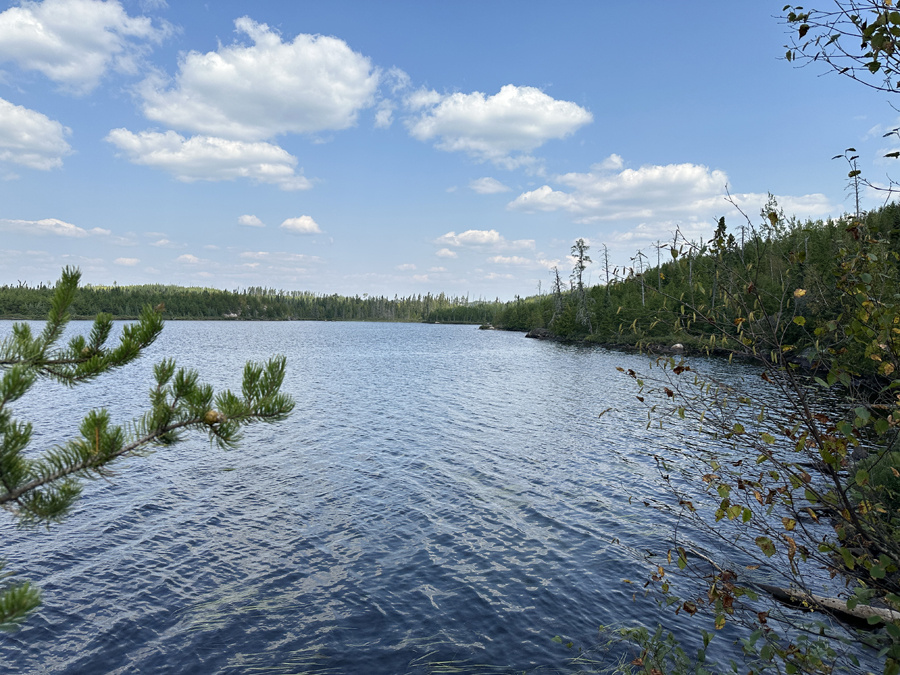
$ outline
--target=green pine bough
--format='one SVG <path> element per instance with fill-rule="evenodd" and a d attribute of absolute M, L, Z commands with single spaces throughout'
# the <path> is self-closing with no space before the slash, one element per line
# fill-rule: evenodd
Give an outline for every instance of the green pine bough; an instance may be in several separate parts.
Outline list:
<path fill-rule="evenodd" d="M 176 367 L 175 361 L 167 358 L 154 366 L 155 385 L 150 390 L 150 408 L 140 417 L 125 425 L 113 425 L 106 409 L 93 410 L 81 421 L 78 437 L 37 454 L 28 450 L 33 425 L 15 419 L 10 407 L 43 378 L 71 386 L 90 381 L 134 361 L 156 340 L 163 328 L 162 307 L 145 307 L 136 323 L 125 325 L 116 346 L 108 346 L 113 317 L 102 313 L 97 316 L 88 336 L 76 335 L 65 346 L 59 345 L 80 280 L 80 271 L 66 267 L 56 286 L 46 324 L 37 336 L 27 324 L 14 323 L 11 334 L 0 342 L 0 505 L 21 527 L 49 526 L 63 520 L 81 494 L 83 480 L 111 476 L 111 466 L 119 458 L 143 455 L 155 447 L 174 445 L 189 431 L 203 431 L 220 449 L 232 448 L 240 439 L 242 427 L 257 423 L 274 423 L 286 419 L 295 405 L 292 398 L 281 391 L 287 360 L 279 355 L 264 363 L 248 362 L 244 368 L 241 395 L 226 390 L 216 395 L 210 385 L 201 383 L 197 371 Z M 29 582 L 16 581 L 0 559 L 0 630 L 14 629 L 41 604 L 41 591 Z"/>

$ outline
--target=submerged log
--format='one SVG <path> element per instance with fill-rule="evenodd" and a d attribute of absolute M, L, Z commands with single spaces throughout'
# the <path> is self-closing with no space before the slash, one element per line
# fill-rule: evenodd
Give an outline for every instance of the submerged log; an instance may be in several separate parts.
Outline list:
<path fill-rule="evenodd" d="M 858 605 L 852 609 L 848 608 L 845 600 L 820 596 L 807 592 L 794 589 L 786 589 L 771 585 L 759 583 L 753 585 L 766 592 L 780 602 L 809 611 L 824 611 L 842 620 L 868 623 L 868 618 L 878 616 L 884 623 L 900 619 L 900 612 L 887 608 Z"/>

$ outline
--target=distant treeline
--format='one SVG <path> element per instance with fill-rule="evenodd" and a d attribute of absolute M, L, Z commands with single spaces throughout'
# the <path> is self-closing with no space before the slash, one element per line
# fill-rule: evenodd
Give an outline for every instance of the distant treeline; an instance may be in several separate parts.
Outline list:
<path fill-rule="evenodd" d="M 74 318 L 92 318 L 103 311 L 118 319 L 136 318 L 144 305 L 165 306 L 164 317 L 168 319 L 379 321 L 396 322 L 431 322 L 476 324 L 491 323 L 503 304 L 498 301 L 471 301 L 467 298 L 428 294 L 403 297 L 322 295 L 304 291 L 284 291 L 257 286 L 235 291 L 166 285 L 114 286 L 87 286 L 79 289 L 71 310 Z M 43 284 L 36 287 L 21 284 L 16 286 L 0 286 L 0 319 L 44 319 L 49 309 L 53 288 Z"/>

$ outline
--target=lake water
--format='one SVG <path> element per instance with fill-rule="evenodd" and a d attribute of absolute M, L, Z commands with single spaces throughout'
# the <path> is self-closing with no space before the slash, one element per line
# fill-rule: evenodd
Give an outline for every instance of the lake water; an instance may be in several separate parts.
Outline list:
<path fill-rule="evenodd" d="M 654 562 L 647 554 L 666 550 L 672 524 L 639 503 L 656 492 L 656 470 L 645 454 L 659 447 L 659 435 L 645 429 L 646 414 L 635 399 L 634 383 L 614 367 L 644 367 L 644 356 L 524 339 L 522 334 L 480 330 L 467 326 L 407 324 L 171 322 L 145 357 L 117 374 L 71 390 L 44 381 L 14 408 L 17 415 L 36 424 L 35 447 L 64 441 L 89 407 L 105 406 L 123 423 L 145 409 L 153 362 L 172 356 L 216 387 L 239 388 L 243 361 L 284 353 L 290 366 L 284 388 L 298 404 L 288 422 L 250 429 L 239 449 L 223 453 L 201 437 L 120 464 L 115 479 L 90 483 L 71 518 L 50 530 L 18 531 L 0 511 L 0 553 L 19 574 L 44 588 L 44 605 L 18 633 L 0 634 L 0 671 L 15 673 L 368 673 L 583 672 L 593 666 L 576 660 L 578 649 L 596 646 L 600 624 L 680 626 L 689 642 L 698 633 L 686 617 L 674 618 L 640 593 Z M 8 334 L 10 322 L 0 322 L 0 334 Z"/>

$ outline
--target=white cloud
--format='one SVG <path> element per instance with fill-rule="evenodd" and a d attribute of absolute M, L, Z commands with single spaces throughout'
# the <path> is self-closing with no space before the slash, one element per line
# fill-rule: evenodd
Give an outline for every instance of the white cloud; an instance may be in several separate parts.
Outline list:
<path fill-rule="evenodd" d="M 446 268 L 442 267 L 433 267 L 428 269 L 428 271 L 434 273 L 440 273 L 445 272 L 448 270 Z"/>
<path fill-rule="evenodd" d="M 409 88 L 411 84 L 411 80 L 408 74 L 398 67 L 394 66 L 386 72 L 383 79 L 385 84 L 391 91 L 391 93 L 396 94 L 401 91 Z"/>
<path fill-rule="evenodd" d="M 521 194 L 507 205 L 509 209 L 529 212 L 562 210 L 573 214 L 579 224 L 613 220 L 668 221 L 683 219 L 702 219 L 725 213 L 731 208 L 725 201 L 728 178 L 725 172 L 694 164 L 646 165 L 639 168 L 618 170 L 622 159 L 614 155 L 601 163 L 594 165 L 590 173 L 571 173 L 556 177 L 555 181 L 569 190 L 556 190 L 547 185 Z M 824 195 L 817 194 L 800 197 L 780 197 L 778 202 L 798 208 L 797 216 L 818 216 L 833 212 L 835 208 Z M 732 194 L 738 203 L 752 209 L 762 207 L 768 195 L 755 193 Z"/>
<path fill-rule="evenodd" d="M 406 97 L 405 101 L 406 107 L 412 110 L 420 110 L 438 105 L 442 100 L 442 95 L 433 90 L 428 90 L 423 88 L 413 92 Z"/>
<path fill-rule="evenodd" d="M 436 256 L 444 258 L 457 258 L 458 254 L 454 251 L 447 248 L 442 248 L 436 252 Z"/>
<path fill-rule="evenodd" d="M 186 138 L 173 131 L 163 133 L 146 131 L 135 134 L 123 128 L 111 130 L 105 139 L 123 151 L 130 162 L 168 171 L 182 182 L 232 180 L 236 178 L 249 178 L 257 182 L 277 185 L 282 190 L 304 190 L 312 187 L 311 182 L 301 175 L 295 174 L 296 158 L 277 145 L 263 142 L 250 143 L 206 136 L 197 136 Z"/>
<path fill-rule="evenodd" d="M 108 69 L 134 74 L 138 69 L 141 55 L 147 51 L 149 42 L 159 42 L 172 32 L 167 23 L 157 29 L 148 17 L 130 17 L 117 0 L 48 0 L 33 2 L 26 0 L 0 14 L 0 61 L 15 61 L 23 70 L 37 70 L 73 93 L 87 93 L 94 89 Z"/>
<path fill-rule="evenodd" d="M 62 157 L 71 153 L 71 148 L 64 138 L 72 131 L 41 113 L 9 102 L 0 97 L 0 162 L 9 162 L 40 170 L 48 170 L 62 166 Z"/>
<path fill-rule="evenodd" d="M 510 188 L 499 181 L 491 177 L 484 177 L 470 181 L 469 187 L 478 194 L 495 194 L 510 191 Z"/>
<path fill-rule="evenodd" d="M 591 166 L 592 170 L 621 170 L 624 166 L 624 161 L 622 157 L 614 153 L 601 162 Z"/>
<path fill-rule="evenodd" d="M 178 73 L 171 87 L 158 76 L 147 78 L 139 88 L 145 116 L 174 128 L 236 140 L 255 141 L 286 133 L 311 133 L 342 129 L 355 125 L 359 110 L 374 104 L 380 73 L 367 58 L 355 52 L 342 40 L 328 36 L 300 34 L 293 41 L 283 42 L 281 36 L 266 25 L 257 23 L 246 16 L 235 20 L 236 32 L 250 38 L 252 46 L 236 43 L 205 54 L 193 51 L 181 57 Z"/>
<path fill-rule="evenodd" d="M 402 264 L 395 267 L 398 271 L 413 271 L 417 269 L 417 266 L 414 264 L 409 263 L 405 264 Z"/>
<path fill-rule="evenodd" d="M 551 269 L 555 266 L 559 265 L 560 260 L 550 260 L 541 258 L 533 259 L 517 256 L 506 256 L 498 255 L 487 258 L 487 262 L 495 264 L 509 265 L 527 267 L 539 269 Z"/>
<path fill-rule="evenodd" d="M 322 232 L 318 224 L 309 216 L 304 215 L 299 217 L 286 219 L 279 227 L 291 233 L 298 234 L 316 234 Z"/>
<path fill-rule="evenodd" d="M 163 238 L 149 244 L 152 246 L 164 248 L 177 248 L 180 246 L 166 238 Z"/>
<path fill-rule="evenodd" d="M 140 263 L 140 260 L 136 258 L 127 258 L 121 257 L 114 260 L 114 264 L 122 266 L 134 266 Z"/>
<path fill-rule="evenodd" d="M 256 216 L 247 214 L 249 215 L 242 215 L 238 218 L 238 222 L 240 225 L 254 227 L 264 227 L 264 223 Z"/>
<path fill-rule="evenodd" d="M 390 127 L 393 122 L 393 115 L 394 107 L 391 101 L 385 99 L 378 104 L 375 116 L 374 126 L 377 128 L 381 128 L 385 129 Z"/>
<path fill-rule="evenodd" d="M 506 256 L 499 255 L 488 258 L 488 262 L 499 264 L 526 265 L 533 263 L 531 259 L 515 256 L 508 257 Z"/>
<path fill-rule="evenodd" d="M 47 235 L 82 238 L 94 235 L 100 235 L 107 236 L 111 234 L 109 230 L 98 228 L 87 230 L 72 224 L 56 219 L 44 219 L 35 221 L 4 219 L 0 219 L 0 231 L 4 231 L 38 235 Z"/>
<path fill-rule="evenodd" d="M 488 96 L 480 92 L 441 95 L 436 92 L 420 91 L 408 97 L 406 101 L 409 108 L 421 111 L 418 116 L 407 121 L 410 134 L 420 141 L 436 140 L 436 148 L 447 151 L 461 151 L 480 161 L 490 161 L 507 169 L 532 164 L 536 161 L 527 154 L 549 140 L 565 138 L 593 119 L 591 113 L 574 103 L 554 99 L 536 88 L 505 85 L 496 95 Z"/>
<path fill-rule="evenodd" d="M 420 283 L 425 283 L 430 281 L 429 277 L 426 273 L 425 275 L 414 275 L 410 278 L 414 281 Z"/>
<path fill-rule="evenodd" d="M 249 251 L 239 254 L 241 258 L 273 262 L 291 263 L 296 262 L 323 262 L 319 257 L 293 253 L 281 252 L 256 252 Z"/>
<path fill-rule="evenodd" d="M 205 261 L 191 254 L 184 254 L 176 257 L 176 262 L 179 262 L 189 264 L 198 264 Z"/>
<path fill-rule="evenodd" d="M 518 249 L 527 248 L 533 249 L 535 244 L 534 240 L 516 240 L 512 241 L 506 240 L 497 230 L 468 230 L 459 234 L 451 231 L 435 240 L 435 244 L 459 247 L 480 247 L 503 248 L 514 248 Z"/>

